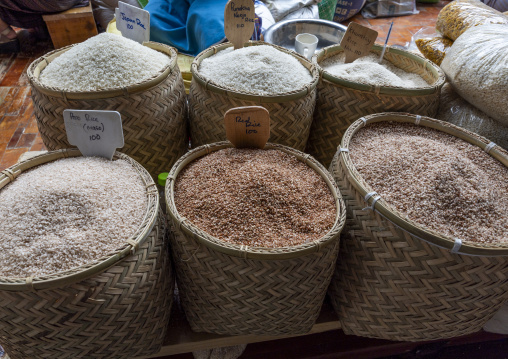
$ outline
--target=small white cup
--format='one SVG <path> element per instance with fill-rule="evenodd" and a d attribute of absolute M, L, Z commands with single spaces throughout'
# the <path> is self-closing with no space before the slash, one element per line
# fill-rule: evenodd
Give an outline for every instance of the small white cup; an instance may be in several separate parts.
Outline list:
<path fill-rule="evenodd" d="M 296 52 L 304 56 L 309 60 L 311 59 L 317 47 L 318 42 L 318 38 L 314 35 L 306 33 L 303 33 L 296 36 L 295 44 L 295 48 Z"/>

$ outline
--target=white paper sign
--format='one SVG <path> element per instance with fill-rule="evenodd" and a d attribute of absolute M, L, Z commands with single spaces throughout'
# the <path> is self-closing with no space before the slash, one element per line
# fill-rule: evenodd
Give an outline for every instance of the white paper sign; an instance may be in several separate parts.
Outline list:
<path fill-rule="evenodd" d="M 76 146 L 84 156 L 99 156 L 107 158 L 111 160 L 116 149 L 124 146 L 124 139 L 120 112 L 115 111 L 75 110 L 68 109 L 63 112 L 65 127 L 69 143 Z"/>
<path fill-rule="evenodd" d="M 120 1 L 118 3 L 119 7 L 115 9 L 116 23 L 117 28 L 122 34 L 125 37 L 135 41 L 141 44 L 150 40 L 150 15 L 148 11 L 136 7 Z"/>

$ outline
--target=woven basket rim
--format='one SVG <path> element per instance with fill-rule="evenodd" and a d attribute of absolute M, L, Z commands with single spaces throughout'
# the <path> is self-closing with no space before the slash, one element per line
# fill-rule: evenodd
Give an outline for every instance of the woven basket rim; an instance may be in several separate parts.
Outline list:
<path fill-rule="evenodd" d="M 331 174 L 316 160 L 312 156 L 286 146 L 270 143 L 266 144 L 265 149 L 276 149 L 296 157 L 313 169 L 324 179 L 334 197 L 337 211 L 333 227 L 322 237 L 315 241 L 295 246 L 274 248 L 253 247 L 225 242 L 201 230 L 179 214 L 174 201 L 174 185 L 180 171 L 192 161 L 213 152 L 226 148 L 234 147 L 229 141 L 224 141 L 201 146 L 185 154 L 172 168 L 168 176 L 165 189 L 165 195 L 168 213 L 174 222 L 178 224 L 179 229 L 196 239 L 199 243 L 211 249 L 231 256 L 249 259 L 274 260 L 289 259 L 300 257 L 310 253 L 319 252 L 339 238 L 340 233 L 345 225 L 346 215 L 345 205 L 338 188 Z"/>
<path fill-rule="evenodd" d="M 368 124 L 387 121 L 403 123 L 410 123 L 438 130 L 462 139 L 478 147 L 500 162 L 508 168 L 508 152 L 497 145 L 490 149 L 492 142 L 481 136 L 452 124 L 428 117 L 402 113 L 388 112 L 365 116 L 351 124 L 345 133 L 341 142 L 340 147 L 332 163 L 334 167 L 339 159 L 352 186 L 358 191 L 363 198 L 369 193 L 375 191 L 364 180 L 352 162 L 349 152 L 349 145 L 352 138 L 359 130 Z M 444 235 L 407 218 L 386 202 L 382 196 L 375 203 L 375 211 L 398 227 L 412 235 L 426 242 L 451 251 L 455 253 L 477 256 L 508 256 L 508 243 L 476 243 L 468 241 L 463 241 L 458 250 L 454 247 L 456 242 L 455 238 Z M 370 197 L 366 202 L 368 206 L 372 205 L 374 198 Z"/>
<path fill-rule="evenodd" d="M 149 173 L 139 164 L 130 157 L 120 152 L 115 152 L 113 159 L 121 159 L 127 161 L 139 173 L 140 177 L 145 185 L 147 197 L 147 208 L 141 223 L 136 231 L 130 238 L 126 239 L 125 244 L 113 251 L 89 263 L 60 272 L 52 273 L 44 276 L 23 278 L 15 277 L 0 277 L 0 290 L 13 291 L 29 291 L 59 287 L 75 283 L 102 272 L 136 251 L 149 235 L 155 224 L 159 206 L 159 197 L 156 185 Z M 44 153 L 10 167 L 0 173 L 0 190 L 13 181 L 22 173 L 37 166 L 65 158 L 82 156 L 78 149 L 64 149 Z"/>
<path fill-rule="evenodd" d="M 430 72 L 435 79 L 434 84 L 420 88 L 405 88 L 394 86 L 379 86 L 369 85 L 358 82 L 350 81 L 336 77 L 325 70 L 318 63 L 328 58 L 343 52 L 343 48 L 339 45 L 332 45 L 322 49 L 313 56 L 312 61 L 318 68 L 322 78 L 334 84 L 361 91 L 377 93 L 385 95 L 402 96 L 420 96 L 433 94 L 440 90 L 446 81 L 446 76 L 439 66 L 436 65 L 431 61 L 405 50 L 398 49 L 388 46 L 385 53 L 391 53 L 406 57 L 421 65 L 425 70 Z M 382 50 L 383 46 L 375 44 L 371 47 L 371 52 L 379 54 Z"/>
<path fill-rule="evenodd" d="M 27 70 L 27 75 L 32 86 L 46 95 L 66 99 L 86 100 L 101 99 L 128 95 L 142 92 L 159 84 L 172 73 L 177 63 L 177 52 L 174 48 L 167 45 L 155 42 L 146 42 L 142 45 L 163 53 L 170 57 L 170 62 L 150 78 L 138 83 L 135 83 L 125 87 L 107 88 L 94 91 L 68 91 L 45 85 L 39 79 L 40 74 L 49 63 L 62 54 L 78 44 L 70 45 L 50 52 L 38 58 L 31 63 Z"/>
<path fill-rule="evenodd" d="M 207 90 L 230 97 L 248 101 L 252 101 L 258 103 L 277 103 L 297 100 L 310 94 L 316 88 L 319 81 L 319 72 L 316 66 L 307 60 L 306 58 L 295 52 L 279 46 L 261 41 L 250 41 L 245 43 L 245 47 L 253 46 L 266 45 L 273 47 L 280 51 L 292 56 L 298 60 L 302 65 L 308 69 L 312 77 L 311 82 L 305 86 L 299 89 L 285 93 L 269 95 L 263 95 L 235 90 L 217 84 L 212 81 L 207 79 L 200 75 L 198 69 L 203 59 L 210 57 L 220 51 L 233 46 L 234 45 L 229 42 L 213 46 L 203 51 L 195 57 L 191 65 L 192 80 Z"/>

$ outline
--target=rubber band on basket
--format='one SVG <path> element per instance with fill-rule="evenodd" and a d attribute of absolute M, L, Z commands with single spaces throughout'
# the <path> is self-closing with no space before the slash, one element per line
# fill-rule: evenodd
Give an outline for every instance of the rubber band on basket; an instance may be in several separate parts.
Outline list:
<path fill-rule="evenodd" d="M 374 93 L 377 97 L 379 95 L 381 87 L 379 85 L 375 85 L 374 89 Z"/>
<path fill-rule="evenodd" d="M 455 241 L 453 246 L 451 250 L 451 253 L 458 254 L 460 249 L 462 245 L 462 240 L 458 238 L 455 238 L 454 241 Z"/>
<path fill-rule="evenodd" d="M 131 251 L 130 249 L 132 256 L 137 251 L 139 247 L 139 243 L 131 239 L 127 239 L 126 243 L 127 242 L 131 247 Z"/>
<path fill-rule="evenodd" d="M 361 117 L 361 118 L 358 119 L 362 121 L 363 121 L 364 125 L 364 128 L 367 124 L 367 119 L 365 117 Z"/>
<path fill-rule="evenodd" d="M 338 149 L 340 153 L 346 152 L 349 153 L 349 149 L 347 148 L 343 148 L 339 146 Z"/>
<path fill-rule="evenodd" d="M 31 291 L 34 292 L 36 291 L 34 287 L 33 282 L 34 277 L 32 276 L 30 276 L 25 279 L 26 283 L 30 288 Z"/>
<path fill-rule="evenodd" d="M 247 259 L 248 247 L 247 245 L 242 244 L 240 248 L 240 252 L 242 253 L 242 258 Z"/>
<path fill-rule="evenodd" d="M 415 120 L 415 124 L 418 125 L 420 125 L 420 122 L 422 118 L 422 117 L 423 116 L 417 115 Z"/>
<path fill-rule="evenodd" d="M 10 182 L 15 181 L 13 180 L 17 177 L 16 173 L 15 173 L 9 169 L 6 169 L 0 172 L 1 173 L 8 177 Z"/>
<path fill-rule="evenodd" d="M 364 199 L 367 204 L 368 204 L 368 200 L 372 197 L 373 197 L 373 201 L 370 207 L 366 207 L 361 210 L 367 210 L 369 209 L 373 211 L 375 210 L 375 205 L 377 201 L 382 197 L 376 193 L 378 192 L 368 192 Z"/>
<path fill-rule="evenodd" d="M 490 142 L 484 149 L 484 151 L 488 154 L 490 151 L 491 150 L 496 146 L 496 143 L 492 142 Z"/>

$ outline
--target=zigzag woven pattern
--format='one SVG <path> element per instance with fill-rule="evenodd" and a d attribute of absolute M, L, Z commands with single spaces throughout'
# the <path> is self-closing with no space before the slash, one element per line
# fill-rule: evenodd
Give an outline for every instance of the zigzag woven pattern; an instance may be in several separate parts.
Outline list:
<path fill-rule="evenodd" d="M 68 142 L 63 119 L 63 110 L 68 109 L 91 110 L 112 110 L 120 112 L 121 116 L 125 142 L 125 146 L 120 150 L 134 159 L 146 168 L 154 179 L 160 172 L 168 172 L 175 161 L 187 151 L 188 139 L 186 123 L 186 96 L 183 81 L 177 65 L 165 79 L 155 86 L 142 92 L 101 99 L 68 100 L 63 98 L 47 95 L 41 92 L 31 83 L 31 90 L 38 127 L 45 146 L 50 150 L 54 150 L 72 147 Z"/>
<path fill-rule="evenodd" d="M 137 251 L 103 272 L 80 282 L 59 288 L 36 291 L 0 291 L 0 343 L 12 359 L 23 358 L 128 358 L 156 353 L 160 350 L 168 324 L 174 286 L 174 278 L 168 254 L 168 245 L 165 239 L 164 219 L 161 213 L 152 231 Z"/>
<path fill-rule="evenodd" d="M 242 100 L 210 91 L 206 89 L 193 80 L 191 84 L 189 96 L 189 110 L 190 132 L 192 148 L 205 144 L 227 140 L 224 125 L 224 115 L 227 110 L 235 107 L 259 105 L 264 107 L 270 112 L 270 135 L 269 142 L 285 145 L 303 151 L 306 146 L 312 122 L 312 117 L 316 101 L 316 89 L 312 90 L 309 94 L 296 100 L 279 103 L 259 103 Z"/>
<path fill-rule="evenodd" d="M 372 114 L 384 112 L 404 112 L 432 117 L 436 116 L 439 104 L 440 89 L 433 94 L 421 96 L 412 96 L 404 95 L 404 89 L 400 89 L 400 95 L 376 94 L 372 92 L 358 90 L 320 79 L 317 90 L 316 108 L 306 151 L 328 168 L 345 131 L 352 123 L 361 117 Z M 437 82 L 431 72 L 410 58 L 392 53 L 386 53 L 385 58 L 408 72 L 417 73 L 430 83 Z"/>
<path fill-rule="evenodd" d="M 352 186 L 347 173 L 338 159 L 338 153 L 331 162 L 330 170 L 340 189 L 347 208 L 347 219 L 342 238 L 338 262 L 330 287 L 329 293 L 345 333 L 369 337 L 393 340 L 417 341 L 449 338 L 478 332 L 497 311 L 507 298 L 508 284 L 508 261 L 502 257 L 487 257 L 453 254 L 449 251 L 427 243 L 396 226 L 371 210 L 363 210 L 365 202 L 358 191 Z"/>
<path fill-rule="evenodd" d="M 307 333 L 312 327 L 319 314 L 335 265 L 339 245 L 338 240 L 319 251 L 293 259 L 279 260 L 254 260 L 230 256 L 201 245 L 191 236 L 186 236 L 175 226 L 172 231 L 171 246 L 176 267 L 178 288 L 185 313 L 193 331 L 235 335 L 255 334 L 262 335 L 283 335 Z"/>

